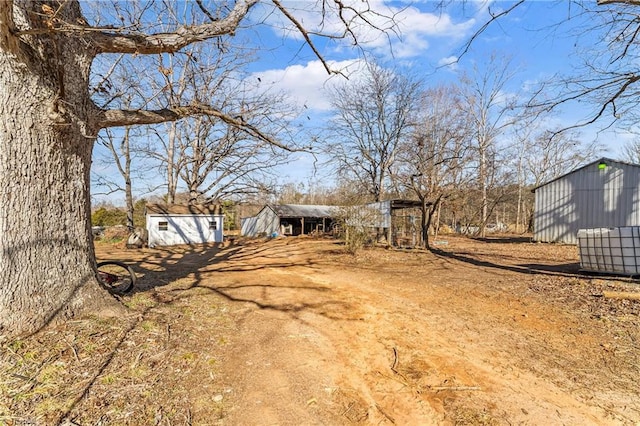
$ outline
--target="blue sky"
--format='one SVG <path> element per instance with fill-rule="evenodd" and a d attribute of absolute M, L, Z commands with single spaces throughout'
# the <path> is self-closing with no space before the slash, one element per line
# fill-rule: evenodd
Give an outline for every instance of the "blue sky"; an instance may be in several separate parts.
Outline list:
<path fill-rule="evenodd" d="M 445 10 L 434 10 L 436 1 L 401 2 L 375 1 L 369 2 L 387 15 L 392 12 L 398 25 L 398 33 L 387 39 L 378 32 L 368 30 L 360 32 L 363 47 L 389 65 L 418 76 L 428 85 L 458 81 L 460 72 L 471 69 L 476 64 L 481 67 L 492 53 L 511 57 L 511 63 L 519 69 L 507 89 L 525 95 L 535 88 L 537 83 L 559 74 L 572 74 L 572 67 L 580 65 L 580 51 L 595 48 L 600 42 L 596 35 L 580 31 L 587 18 L 581 16 L 580 7 L 565 1 L 528 1 L 494 23 L 474 40 L 468 51 L 460 56 L 466 43 L 490 17 L 490 13 L 495 14 L 510 7 L 514 2 L 454 2 Z M 254 65 L 254 72 L 262 81 L 273 83 L 276 88 L 286 91 L 301 105 L 309 107 L 305 114 L 321 121 L 330 111 L 330 104 L 323 94 L 323 87 L 331 82 L 321 64 L 309 49 L 300 47 L 301 40 L 295 32 L 279 30 L 282 26 L 280 15 L 269 15 L 264 25 L 250 30 L 257 38 L 256 43 L 267 50 Z M 352 70 L 360 52 L 343 42 L 324 41 L 318 43 L 322 54 L 336 69 Z M 603 154 L 617 157 L 626 133 L 614 135 L 613 128 L 602 134 L 597 133 L 605 123 L 597 124 L 580 129 L 583 140 L 588 141 L 597 138 L 607 148 Z M 560 126 L 571 126 L 588 116 L 593 106 L 583 105 L 568 105 L 554 114 L 554 121 Z M 286 168 L 282 179 L 303 180 L 309 173 L 311 158 L 300 156 L 300 160 Z M 290 5 L 298 18 L 308 23 L 317 21 L 319 15 L 305 12 L 305 8 L 316 2 L 292 1 L 284 3 Z M 256 11 L 253 20 L 263 22 L 265 15 Z M 452 63 L 448 68 L 441 65 Z M 381 26 L 387 24 L 381 19 Z"/>
<path fill-rule="evenodd" d="M 461 72 L 483 64 L 492 53 L 512 57 L 512 62 L 519 70 L 505 90 L 527 93 L 539 82 L 558 74 L 571 74 L 573 66 L 579 65 L 581 50 L 599 49 L 602 43 L 597 34 L 580 31 L 585 22 L 577 5 L 564 1 L 528 1 L 494 23 L 477 38 L 466 53 L 460 57 L 464 45 L 493 14 L 510 7 L 514 2 L 484 1 L 453 1 L 446 10 L 435 10 L 436 1 L 398 1 L 370 0 L 369 5 L 387 16 L 393 14 L 398 27 L 388 37 L 367 27 L 357 29 L 362 48 L 375 55 L 382 62 L 422 78 L 428 86 L 457 81 Z M 320 62 L 282 15 L 262 6 L 254 11 L 232 42 L 240 46 L 257 50 L 257 59 L 251 66 L 252 77 L 273 85 L 274 89 L 286 91 L 310 119 L 300 121 L 311 127 L 320 124 L 330 113 L 330 105 L 322 89 L 338 77 L 329 77 Z M 316 39 L 318 49 L 333 68 L 352 72 L 362 52 L 345 41 Z M 614 135 L 615 127 L 604 133 L 597 133 L 604 124 L 597 123 L 580 131 L 585 142 L 597 138 L 608 147 L 604 154 L 611 157 L 618 157 L 622 142 L 630 137 L 623 130 Z M 313 157 L 301 154 L 281 171 L 281 182 L 314 180 Z M 320 14 L 312 8 L 318 3 L 310 0 L 282 1 L 305 26 L 320 25 Z M 569 126 L 588 116 L 592 105 L 569 105 L 553 117 L 558 124 Z M 389 21 L 379 17 L 374 22 L 381 27 L 388 27 Z M 332 30 L 334 22 L 324 21 L 324 30 Z"/>

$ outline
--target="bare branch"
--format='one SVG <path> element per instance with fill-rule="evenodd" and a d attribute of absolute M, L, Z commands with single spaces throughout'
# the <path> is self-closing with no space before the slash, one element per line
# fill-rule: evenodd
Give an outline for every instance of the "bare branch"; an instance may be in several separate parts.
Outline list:
<path fill-rule="evenodd" d="M 120 63 L 124 56 L 125 55 L 121 55 L 115 60 L 114 60 L 107 72 L 103 75 L 101 81 L 95 85 L 90 91 L 91 96 L 100 91 L 105 90 L 103 86 L 109 79 Z"/>
<path fill-rule="evenodd" d="M 251 7 L 257 4 L 259 0 L 243 0 L 236 3 L 234 7 L 225 18 L 205 24 L 179 27 L 175 32 L 148 34 L 141 32 L 128 32 L 121 29 L 113 29 L 108 32 L 107 30 L 64 22 L 54 29 L 43 29 L 44 32 L 65 32 L 87 40 L 95 45 L 99 53 L 125 53 L 150 54 L 175 52 L 193 43 L 233 33 L 248 13 Z M 26 31 L 17 33 L 19 35 L 33 32 Z"/>
<path fill-rule="evenodd" d="M 196 2 L 201 11 L 211 20 L 209 21 L 215 22 L 216 20 L 212 14 L 206 9 L 202 2 L 202 0 L 196 0 Z"/>
<path fill-rule="evenodd" d="M 311 39 L 308 32 L 300 22 L 284 7 L 281 4 L 278 0 L 271 0 L 274 4 L 283 14 L 286 18 L 290 20 L 302 35 L 307 43 L 314 53 L 320 60 L 328 74 L 335 73 L 331 69 L 326 61 L 317 49 Z"/>
<path fill-rule="evenodd" d="M 640 6 L 640 0 L 597 0 L 597 4 L 600 6 L 612 4 L 622 4 L 636 6 Z"/>
<path fill-rule="evenodd" d="M 212 107 L 207 105 L 199 104 L 195 105 L 174 107 L 156 110 L 107 110 L 102 112 L 97 124 L 101 128 L 116 127 L 132 125 L 147 124 L 155 124 L 178 120 L 188 117 L 198 115 L 205 115 L 217 118 L 230 125 L 272 145 L 281 149 L 291 152 L 295 150 L 278 142 L 251 124 L 244 121 L 240 116 L 234 117 Z"/>
<path fill-rule="evenodd" d="M 469 50 L 476 39 L 493 23 L 502 17 L 510 13 L 519 6 L 524 3 L 525 0 L 520 0 L 514 4 L 510 7 L 497 14 L 491 14 L 491 19 L 483 24 L 473 35 L 465 44 L 461 54 L 458 56 L 460 57 L 465 55 Z M 450 63 L 444 66 L 452 65 Z"/>

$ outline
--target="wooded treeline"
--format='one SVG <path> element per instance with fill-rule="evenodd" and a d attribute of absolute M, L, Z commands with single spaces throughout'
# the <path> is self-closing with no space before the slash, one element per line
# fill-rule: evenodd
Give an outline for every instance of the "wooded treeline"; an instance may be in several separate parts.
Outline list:
<path fill-rule="evenodd" d="M 419 79 L 367 57 L 350 79 L 329 85 L 325 95 L 330 101 L 334 112 L 324 125 L 311 131 L 299 127 L 296 112 L 285 94 L 259 88 L 263 82 L 236 78 L 246 56 L 204 67 L 206 49 L 183 56 L 183 64 L 158 57 L 153 64 L 164 77 L 177 79 L 166 87 L 178 87 L 184 103 L 203 97 L 224 104 L 235 104 L 243 114 L 237 119 L 259 121 L 279 143 L 275 146 L 214 117 L 200 116 L 166 124 L 128 128 L 121 132 L 105 131 L 98 140 L 109 149 L 101 164 L 118 164 L 119 175 L 114 178 L 94 170 L 94 181 L 110 191 L 122 191 L 127 201 L 129 217 L 133 217 L 133 188 L 147 189 L 154 201 L 193 203 L 222 202 L 238 205 L 276 203 L 351 205 L 396 198 L 418 200 L 423 203 L 424 230 L 442 225 L 484 236 L 486 228 L 524 232 L 530 229 L 533 204 L 532 188 L 569 171 L 598 154 L 600 146 L 581 140 L 580 133 L 552 126 L 544 110 L 526 107 L 523 94 L 507 91 L 517 74 L 509 58 L 496 54 L 470 72 L 460 74 L 456 84 L 430 86 L 429 80 Z M 317 160 L 317 177 L 304 182 L 282 182 L 278 174 L 294 156 L 314 155 Z M 98 96 L 106 97 L 116 85 L 114 73 L 102 83 L 111 88 Z M 127 84 L 131 77 L 123 76 L 118 84 Z M 109 102 L 122 102 L 122 98 L 109 96 Z"/>

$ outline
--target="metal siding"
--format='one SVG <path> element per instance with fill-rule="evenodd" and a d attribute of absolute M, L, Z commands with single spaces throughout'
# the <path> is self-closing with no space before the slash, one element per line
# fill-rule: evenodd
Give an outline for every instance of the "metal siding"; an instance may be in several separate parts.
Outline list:
<path fill-rule="evenodd" d="M 257 216 L 256 227 L 256 234 L 252 236 L 262 236 L 260 235 L 270 236 L 275 233 L 279 233 L 280 223 L 279 217 L 276 214 L 271 208 L 267 206 L 260 211 Z"/>
<path fill-rule="evenodd" d="M 535 241 L 551 242 L 576 243 L 577 230 L 589 228 L 631 226 L 640 225 L 639 202 L 640 166 L 610 161 L 604 170 L 599 170 L 597 162 L 568 174 L 536 189 L 535 195 L 534 236 Z"/>
<path fill-rule="evenodd" d="M 241 236 L 255 237 L 257 234 L 257 215 L 252 217 L 241 218 Z"/>

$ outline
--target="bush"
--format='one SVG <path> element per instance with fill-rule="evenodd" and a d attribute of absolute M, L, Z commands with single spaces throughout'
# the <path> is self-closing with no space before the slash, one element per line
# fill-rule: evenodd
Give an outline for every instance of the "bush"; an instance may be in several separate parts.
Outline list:
<path fill-rule="evenodd" d="M 362 207 L 343 207 L 340 210 L 337 220 L 337 224 L 342 238 L 344 239 L 347 252 L 354 254 L 362 248 L 373 244 L 375 240 L 374 234 L 377 229 L 376 227 L 381 223 L 380 212 L 374 209 Z"/>
<path fill-rule="evenodd" d="M 121 225 L 123 226 L 126 225 L 126 212 L 120 209 L 115 208 L 111 208 L 101 207 L 93 212 L 91 218 L 92 226 L 98 226 L 107 227 Z"/>
<path fill-rule="evenodd" d="M 345 247 L 347 251 L 351 254 L 355 254 L 361 249 L 366 246 L 371 246 L 373 242 L 371 235 L 371 233 L 368 229 L 361 226 L 345 226 Z"/>
<path fill-rule="evenodd" d="M 109 243 L 116 243 L 124 241 L 128 238 L 129 232 L 126 226 L 120 225 L 109 227 L 105 229 L 100 239 L 101 241 Z"/>

